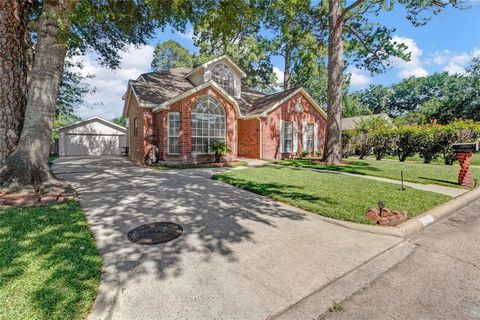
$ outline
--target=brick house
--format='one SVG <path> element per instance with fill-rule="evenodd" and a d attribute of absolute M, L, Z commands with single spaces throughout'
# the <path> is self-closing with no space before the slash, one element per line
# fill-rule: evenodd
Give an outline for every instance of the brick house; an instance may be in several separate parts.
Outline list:
<path fill-rule="evenodd" d="M 143 163 L 152 154 L 151 150 L 155 150 L 160 161 L 183 162 L 192 162 L 195 156 L 197 162 L 213 161 L 214 157 L 209 148 L 213 143 L 226 143 L 230 149 L 227 159 L 231 160 L 241 157 L 264 159 L 276 159 L 296 157 L 307 153 L 312 155 L 322 153 L 326 129 L 326 114 L 302 87 L 271 94 L 265 94 L 243 86 L 241 82 L 246 75 L 229 57 L 223 56 L 207 62 L 193 69 L 179 68 L 142 74 L 135 80 L 130 80 L 124 97 L 125 101 L 123 115 L 127 118 L 129 155 L 132 160 Z"/>

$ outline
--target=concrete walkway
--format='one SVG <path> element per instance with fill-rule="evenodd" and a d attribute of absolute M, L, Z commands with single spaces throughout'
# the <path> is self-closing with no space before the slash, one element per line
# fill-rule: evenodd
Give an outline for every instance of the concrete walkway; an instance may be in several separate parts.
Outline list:
<path fill-rule="evenodd" d="M 325 318 L 332 320 L 349 319 L 353 320 L 388 319 L 422 319 L 426 320 L 449 319 L 480 319 L 480 199 L 460 210 L 457 214 L 434 225 L 419 236 L 409 241 L 417 247 L 408 258 L 378 278 L 373 284 L 344 302 L 338 301 L 343 308 L 344 312 L 327 313 Z"/>
<path fill-rule="evenodd" d="M 71 158 L 57 158 L 52 169 L 76 188 L 104 262 L 100 291 L 89 319 L 264 319 L 280 313 L 303 298 L 331 283 L 401 243 L 402 239 L 350 230 L 324 221 L 317 216 L 210 179 L 203 169 L 158 171 L 134 166 L 122 158 L 107 157 Z M 133 228 L 153 221 L 172 221 L 182 225 L 185 233 L 174 241 L 154 246 L 141 246 L 129 242 L 126 235 Z"/>
<path fill-rule="evenodd" d="M 404 186 L 410 187 L 414 189 L 433 192 L 453 197 L 456 197 L 466 193 L 470 190 L 467 189 L 450 187 L 432 184 L 423 184 L 408 182 L 404 182 Z M 340 174 L 350 176 L 367 179 L 396 184 L 401 186 L 401 181 L 387 178 L 365 175 L 343 172 L 311 168 L 291 167 L 297 169 L 308 170 L 322 172 L 327 172 L 336 174 Z M 277 164 L 271 164 L 277 166 L 281 166 L 283 165 Z"/>

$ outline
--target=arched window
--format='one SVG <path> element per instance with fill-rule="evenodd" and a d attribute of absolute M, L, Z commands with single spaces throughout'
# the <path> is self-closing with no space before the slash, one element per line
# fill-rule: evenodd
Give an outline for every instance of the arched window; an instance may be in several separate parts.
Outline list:
<path fill-rule="evenodd" d="M 234 75 L 230 68 L 225 65 L 225 64 L 220 63 L 216 65 L 215 65 L 212 70 L 212 79 L 222 88 L 231 95 L 233 96 L 234 94 Z"/>
<path fill-rule="evenodd" d="M 192 107 L 192 151 L 195 151 L 199 153 L 208 153 L 211 145 L 215 143 L 225 143 L 225 113 L 224 108 L 220 102 L 210 95 L 209 95 L 199 97 Z"/>

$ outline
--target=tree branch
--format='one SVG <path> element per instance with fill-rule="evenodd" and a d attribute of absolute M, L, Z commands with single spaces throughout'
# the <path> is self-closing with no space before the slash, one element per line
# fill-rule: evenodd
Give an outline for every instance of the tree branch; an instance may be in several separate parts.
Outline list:
<path fill-rule="evenodd" d="M 383 63 L 381 58 L 378 55 L 378 51 L 376 50 L 372 50 L 365 42 L 359 33 L 349 25 L 345 25 L 345 27 L 349 29 L 349 30 L 359 41 L 366 50 L 373 55 L 374 55 L 379 62 L 383 67 L 385 67 Z"/>

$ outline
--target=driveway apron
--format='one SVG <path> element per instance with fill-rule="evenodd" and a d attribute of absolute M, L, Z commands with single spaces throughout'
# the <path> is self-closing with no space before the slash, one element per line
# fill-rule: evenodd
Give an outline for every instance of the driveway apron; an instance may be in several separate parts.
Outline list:
<path fill-rule="evenodd" d="M 85 211 L 104 263 L 101 288 L 91 316 L 115 319 L 264 319 L 279 312 L 399 242 L 402 239 L 350 230 L 321 220 L 318 216 L 210 179 L 212 171 L 203 169 L 158 171 L 134 166 L 125 159 L 116 157 L 66 157 L 55 160 L 53 169 L 56 174 L 72 184 L 79 194 L 81 206 Z M 173 241 L 150 246 L 131 243 L 126 236 L 132 228 L 151 222 L 174 222 L 183 226 L 183 234 Z M 114 291 L 114 299 L 107 299 L 106 287 Z"/>

